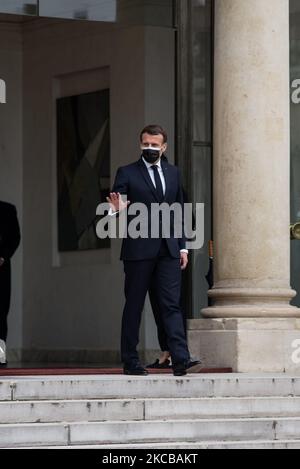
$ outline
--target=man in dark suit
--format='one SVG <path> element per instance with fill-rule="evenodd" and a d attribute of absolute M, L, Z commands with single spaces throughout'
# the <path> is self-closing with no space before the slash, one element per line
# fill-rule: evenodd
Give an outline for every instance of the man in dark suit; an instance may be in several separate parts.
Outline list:
<path fill-rule="evenodd" d="M 170 354 L 168 350 L 168 343 L 167 336 L 162 319 L 160 312 L 159 305 L 157 299 L 157 294 L 155 284 L 152 284 L 149 289 L 149 297 L 153 313 L 157 328 L 157 333 L 159 345 L 160 345 L 161 353 L 159 358 L 155 360 L 156 361 L 145 368 L 149 369 L 167 369 L 171 367 Z M 182 282 L 181 306 L 181 310 L 183 314 L 183 320 L 185 332 L 187 337 L 187 318 L 183 299 L 184 291 L 184 282 Z M 183 199 L 185 203 L 189 203 L 187 192 L 182 188 L 183 195 Z M 200 363 L 200 361 L 193 358 L 191 360 L 191 365 L 195 364 L 196 365 Z M 193 225 L 192 227 L 195 231 L 195 217 L 193 213 L 192 218 Z M 168 162 L 166 155 L 163 155 L 161 159 Z"/>
<path fill-rule="evenodd" d="M 148 369 L 167 369 L 171 367 L 170 354 L 168 350 L 168 341 L 164 326 L 160 312 L 159 304 L 157 300 L 157 292 L 155 287 L 155 283 L 153 282 L 149 289 L 149 297 L 155 321 L 157 328 L 157 335 L 161 353 L 160 357 L 151 364 L 146 367 Z M 187 333 L 187 322 L 185 312 L 181 303 L 181 310 L 183 314 L 183 319 L 185 334 Z M 164 153 L 160 159 L 169 162 L 165 154 Z M 187 202 L 186 194 L 183 188 L 183 197 L 185 202 Z"/>
<path fill-rule="evenodd" d="M 8 203 L 0 201 L 0 358 L 0 366 L 6 366 L 6 343 L 8 330 L 7 325 L 7 319 L 10 307 L 11 289 L 11 259 L 18 247 L 20 242 L 20 230 L 17 215 L 16 208 L 12 205 Z"/>
<path fill-rule="evenodd" d="M 140 136 L 142 155 L 137 162 L 118 169 L 112 193 L 107 199 L 111 206 L 111 215 L 115 214 L 127 209 L 130 204 L 140 203 L 147 207 L 148 213 L 146 221 L 148 229 L 148 237 L 133 237 L 129 234 L 123 241 L 121 258 L 124 262 L 126 303 L 123 314 L 122 325 L 121 352 L 125 375 L 147 375 L 147 371 L 140 363 L 137 350 L 141 317 L 147 293 L 151 285 L 156 289 L 158 306 L 167 336 L 168 346 L 172 359 L 174 375 L 179 376 L 185 375 L 191 368 L 191 361 L 184 329 L 183 318 L 180 307 L 181 271 L 187 267 L 188 261 L 188 256 L 184 234 L 179 238 L 175 237 L 176 214 L 171 220 L 170 232 L 166 238 L 163 233 L 162 218 L 156 220 L 159 226 L 159 233 L 157 237 L 151 236 L 151 210 L 154 204 L 164 203 L 170 206 L 175 203 L 180 204 L 183 211 L 183 197 L 179 171 L 177 167 L 171 165 L 161 158 L 167 147 L 167 134 L 160 126 L 152 125 L 143 129 Z M 134 215 L 128 214 L 128 225 L 134 219 Z M 122 200 L 122 195 L 127 195 L 128 201 Z"/>

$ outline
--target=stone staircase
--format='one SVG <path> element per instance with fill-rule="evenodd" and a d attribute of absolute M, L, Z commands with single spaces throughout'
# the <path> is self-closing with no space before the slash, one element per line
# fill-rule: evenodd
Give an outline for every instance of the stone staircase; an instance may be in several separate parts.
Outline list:
<path fill-rule="evenodd" d="M 36 447 L 49 448 L 142 448 L 149 449 L 264 448 L 300 448 L 300 376 L 274 375 L 209 374 L 205 375 L 191 375 L 179 379 L 169 375 L 151 375 L 147 377 L 105 376 L 64 376 L 0 378 L 0 448 Z"/>

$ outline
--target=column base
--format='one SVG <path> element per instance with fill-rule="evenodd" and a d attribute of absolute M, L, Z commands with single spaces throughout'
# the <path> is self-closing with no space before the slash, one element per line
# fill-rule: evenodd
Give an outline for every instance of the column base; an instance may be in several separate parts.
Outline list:
<path fill-rule="evenodd" d="M 208 291 L 209 296 L 213 301 L 213 306 L 202 310 L 202 316 L 209 318 L 248 318 L 252 317 L 263 318 L 277 318 L 300 318 L 300 309 L 290 305 L 290 301 L 296 296 L 296 291 L 291 289 L 267 288 L 214 288 Z"/>
<path fill-rule="evenodd" d="M 206 318 L 300 318 L 300 309 L 296 307 L 289 305 L 276 305 L 272 306 L 258 305 L 250 305 L 246 306 L 240 305 L 234 306 L 214 306 L 206 308 L 201 311 L 202 315 Z"/>
<path fill-rule="evenodd" d="M 231 367 L 236 373 L 263 372 L 292 372 L 300 375 L 300 320 L 289 318 L 255 318 L 249 319 L 244 318 L 240 319 L 198 319 L 189 321 L 188 334 L 190 351 L 192 355 L 200 358 L 205 366 L 222 368 Z"/>

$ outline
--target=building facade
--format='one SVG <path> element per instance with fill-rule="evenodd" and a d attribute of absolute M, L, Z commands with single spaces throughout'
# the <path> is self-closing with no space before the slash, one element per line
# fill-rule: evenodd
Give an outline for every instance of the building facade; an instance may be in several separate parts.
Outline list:
<path fill-rule="evenodd" d="M 300 369 L 297 352 L 300 346 L 300 301 L 296 294 L 300 289 L 300 241 L 290 239 L 290 224 L 298 221 L 300 216 L 298 145 L 300 58 L 299 52 L 300 8 L 296 0 L 189 0 L 49 1 L 0 1 L 0 78 L 5 84 L 5 104 L 0 104 L 0 199 L 16 203 L 22 227 L 22 245 L 14 260 L 14 289 L 10 323 L 9 349 L 12 360 L 37 362 L 55 361 L 116 363 L 118 359 L 120 325 L 123 302 L 123 272 L 119 257 L 120 241 L 112 241 L 111 246 L 101 249 L 59 250 L 58 243 L 58 100 L 109 89 L 110 155 L 108 177 L 112 181 L 117 168 L 139 158 L 138 136 L 140 129 L 149 122 L 160 122 L 169 132 L 169 159 L 181 168 L 184 185 L 190 201 L 205 203 L 205 242 L 202 248 L 190 253 L 190 267 L 184 275 L 183 300 L 190 321 L 189 336 L 192 351 L 209 365 L 230 366 L 237 371 L 279 371 Z M 141 351 L 146 359 L 157 352 L 157 340 L 151 309 L 147 302 L 141 336 Z M 208 244 L 214 242 L 214 285 L 209 289 L 206 278 L 209 268 Z"/>

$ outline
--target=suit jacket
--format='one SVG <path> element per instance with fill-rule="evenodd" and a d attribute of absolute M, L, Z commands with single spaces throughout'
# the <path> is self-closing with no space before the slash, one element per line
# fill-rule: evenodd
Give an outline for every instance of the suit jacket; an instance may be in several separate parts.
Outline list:
<path fill-rule="evenodd" d="M 4 303 L 6 304 L 10 294 L 10 260 L 20 244 L 20 230 L 17 215 L 16 208 L 12 205 L 8 203 L 0 201 L 0 257 L 4 258 L 5 262 L 1 268 L 0 266 L 0 308 Z"/>
<path fill-rule="evenodd" d="M 126 196 L 131 203 L 142 203 L 146 205 L 150 213 L 151 204 L 159 202 L 157 193 L 145 164 L 142 158 L 136 162 L 118 169 L 112 191 Z M 150 215 L 148 220 L 149 232 L 149 237 L 135 239 L 128 237 L 124 239 L 121 252 L 121 260 L 131 261 L 136 260 L 146 260 L 155 258 L 158 254 L 161 243 L 161 238 L 151 238 L 151 219 Z M 164 174 L 166 185 L 166 191 L 164 199 L 164 203 L 171 205 L 177 202 L 183 207 L 184 202 L 179 170 L 178 168 L 170 164 L 162 157 L 161 166 Z M 184 235 L 180 238 L 175 238 L 174 234 L 175 220 L 174 216 L 171 218 L 170 237 L 166 239 L 170 253 L 173 258 L 180 258 L 180 250 L 186 248 L 186 241 Z M 128 225 L 134 217 L 135 216 L 128 216 Z M 182 221 L 182 229 L 183 231 L 183 219 Z"/>

